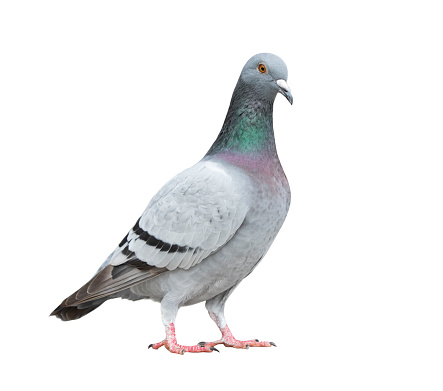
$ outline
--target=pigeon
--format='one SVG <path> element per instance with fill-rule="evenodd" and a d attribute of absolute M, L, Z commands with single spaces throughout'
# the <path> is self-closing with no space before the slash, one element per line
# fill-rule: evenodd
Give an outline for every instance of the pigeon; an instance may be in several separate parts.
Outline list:
<path fill-rule="evenodd" d="M 282 226 L 290 207 L 290 187 L 277 154 L 273 126 L 273 105 L 278 92 L 292 104 L 293 100 L 287 81 L 287 67 L 281 58 L 269 53 L 261 53 L 250 58 L 243 68 L 233 93 L 225 120 L 217 138 L 201 161 L 180 173 L 164 185 L 152 199 L 140 218 L 102 265 L 92 279 L 61 303 L 51 314 L 64 321 L 79 319 L 110 299 L 121 298 L 132 300 L 149 299 L 160 303 L 162 320 L 166 331 L 165 340 L 148 346 L 158 350 L 162 345 L 170 352 L 180 354 L 219 351 L 214 347 L 219 344 L 240 349 L 277 346 L 271 342 L 254 339 L 241 341 L 234 337 L 225 319 L 224 309 L 227 299 L 243 279 L 249 275 L 264 257 Z M 180 307 L 204 302 L 210 316 L 222 332 L 221 338 L 213 342 L 201 342 L 193 346 L 180 345 L 176 339 L 175 320 Z"/>

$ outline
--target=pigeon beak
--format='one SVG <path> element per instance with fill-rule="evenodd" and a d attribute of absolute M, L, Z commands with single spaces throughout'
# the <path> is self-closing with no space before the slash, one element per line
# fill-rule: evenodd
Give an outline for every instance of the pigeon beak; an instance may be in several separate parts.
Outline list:
<path fill-rule="evenodd" d="M 276 82 L 279 87 L 279 92 L 288 100 L 291 105 L 293 104 L 293 99 L 290 88 L 285 80 L 281 79 L 280 79 L 276 81 Z"/>

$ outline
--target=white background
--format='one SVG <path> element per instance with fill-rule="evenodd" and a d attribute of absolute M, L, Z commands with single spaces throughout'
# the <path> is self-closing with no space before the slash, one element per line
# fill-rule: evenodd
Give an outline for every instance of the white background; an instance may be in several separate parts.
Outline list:
<path fill-rule="evenodd" d="M 442 254 L 443 214 L 442 155 L 443 105 L 442 7 L 439 1 L 315 1 L 159 2 L 109 1 L 2 1 L 0 8 L 1 234 L 2 390 L 40 389 L 57 390 L 205 389 L 381 390 L 443 390 Z M 237 77 L 247 59 L 258 52 L 274 52 L 286 61 L 295 104 L 291 106 L 279 95 L 275 102 L 274 123 L 279 154 L 292 188 L 292 205 L 284 227 L 261 265 L 243 282 L 227 303 L 226 317 L 237 339 L 262 338 L 276 342 L 279 348 L 239 350 L 220 347 L 221 353 L 175 355 L 146 348 L 165 337 L 158 303 L 112 300 L 79 321 L 63 323 L 47 315 L 66 297 L 86 282 L 134 223 L 156 191 L 173 175 L 200 160 L 220 130 Z M 219 333 L 201 304 L 180 310 L 177 325 L 179 343 L 188 344 L 219 338 Z"/>

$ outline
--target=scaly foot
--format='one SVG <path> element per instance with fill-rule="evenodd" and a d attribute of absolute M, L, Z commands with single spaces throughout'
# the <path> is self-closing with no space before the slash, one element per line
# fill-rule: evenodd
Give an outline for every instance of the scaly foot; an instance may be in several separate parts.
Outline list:
<path fill-rule="evenodd" d="M 181 345 L 177 343 L 175 333 L 175 327 L 173 323 L 170 323 L 166 330 L 166 339 L 158 343 L 150 344 L 148 348 L 158 349 L 163 345 L 169 352 L 183 355 L 186 352 L 197 353 L 204 352 L 208 352 L 210 353 L 214 351 L 220 352 L 212 346 L 200 346 L 202 345 L 187 346 Z"/>
<path fill-rule="evenodd" d="M 222 335 L 222 339 L 212 342 L 201 342 L 197 345 L 204 347 L 213 347 L 219 344 L 222 344 L 227 347 L 232 347 L 240 349 L 247 349 L 250 347 L 267 347 L 276 346 L 276 344 L 272 342 L 264 341 L 260 341 L 257 339 L 241 341 L 234 338 L 228 326 L 221 328 Z"/>
<path fill-rule="evenodd" d="M 266 347 L 277 346 L 275 343 L 266 341 L 259 341 L 258 339 L 242 341 L 234 339 L 229 341 L 220 340 L 212 342 L 201 342 L 197 345 L 205 347 L 214 347 L 215 345 L 222 344 L 227 347 L 232 347 L 240 349 L 247 349 L 250 347 Z"/>

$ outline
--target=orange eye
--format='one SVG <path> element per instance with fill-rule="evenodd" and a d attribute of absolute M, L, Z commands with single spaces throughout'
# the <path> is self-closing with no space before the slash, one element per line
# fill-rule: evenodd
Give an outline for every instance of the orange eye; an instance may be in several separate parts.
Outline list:
<path fill-rule="evenodd" d="M 267 68 L 265 64 L 261 63 L 258 65 L 258 69 L 260 73 L 267 73 Z"/>

